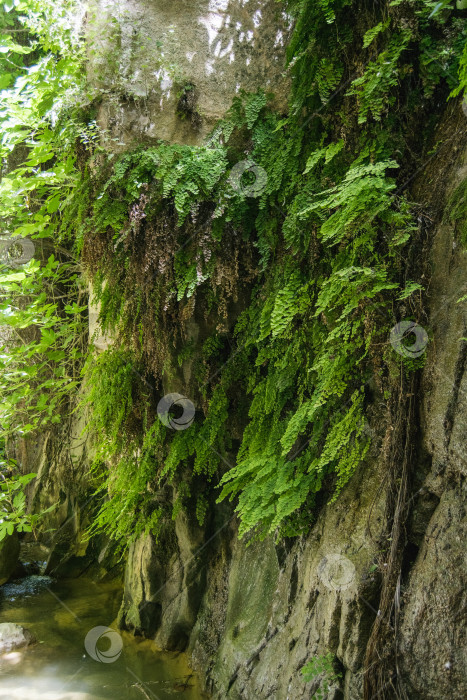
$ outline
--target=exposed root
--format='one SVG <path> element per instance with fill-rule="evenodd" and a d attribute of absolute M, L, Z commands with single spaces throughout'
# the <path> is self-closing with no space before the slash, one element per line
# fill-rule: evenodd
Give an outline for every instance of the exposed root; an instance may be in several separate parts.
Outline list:
<path fill-rule="evenodd" d="M 415 396 L 418 379 L 414 374 L 407 378 L 402 375 L 400 387 L 392 402 L 391 411 L 394 420 L 387 457 L 387 471 L 390 481 L 386 519 L 388 524 L 387 537 L 388 546 L 384 563 L 381 595 L 378 613 L 374 622 L 367 647 L 365 665 L 364 700 L 370 700 L 376 696 L 383 698 L 398 698 L 408 700 L 399 671 L 396 636 L 398 624 L 400 604 L 400 582 L 403 554 L 406 543 L 405 523 L 407 522 L 410 505 L 409 492 L 410 468 L 413 458 L 416 433 Z"/>

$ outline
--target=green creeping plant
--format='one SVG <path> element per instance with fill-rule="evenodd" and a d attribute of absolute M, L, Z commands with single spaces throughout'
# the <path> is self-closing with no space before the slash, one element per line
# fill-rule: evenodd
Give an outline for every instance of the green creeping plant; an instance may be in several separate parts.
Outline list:
<path fill-rule="evenodd" d="M 25 486 L 38 475 L 34 473 L 16 477 L 4 476 L 2 472 L 0 475 L 0 541 L 4 539 L 7 535 L 12 535 L 14 531 L 21 532 L 32 532 L 32 528 L 33 516 L 26 515 L 26 496 L 24 492 Z M 5 466 L 4 462 L 1 466 Z"/>

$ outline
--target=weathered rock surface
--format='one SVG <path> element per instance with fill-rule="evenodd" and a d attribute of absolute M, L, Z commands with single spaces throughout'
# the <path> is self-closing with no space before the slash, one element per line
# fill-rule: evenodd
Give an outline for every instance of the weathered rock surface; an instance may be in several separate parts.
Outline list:
<path fill-rule="evenodd" d="M 202 548 L 204 539 L 202 530 L 198 525 L 194 517 L 189 519 L 185 514 L 178 516 L 174 529 L 169 528 L 160 538 L 157 546 L 152 536 L 146 535 L 140 538 L 130 549 L 125 576 L 124 598 L 119 616 L 119 623 L 121 627 L 140 633 L 146 633 L 155 638 L 157 644 L 165 649 L 182 651 L 186 649 L 192 629 L 195 623 L 206 585 L 205 567 L 206 563 Z"/>
<path fill-rule="evenodd" d="M 0 585 L 4 584 L 8 580 L 15 570 L 17 566 L 20 549 L 20 546 L 17 534 L 7 535 L 0 543 Z"/>
<path fill-rule="evenodd" d="M 0 655 L 9 652 L 32 645 L 37 641 L 32 633 L 28 630 L 19 625 L 12 623 L 0 623 Z"/>
<path fill-rule="evenodd" d="M 96 88 L 102 88 L 102 103 L 98 118 L 100 125 L 107 129 L 107 138 L 114 139 L 112 146 L 116 150 L 131 143 L 159 139 L 180 143 L 199 144 L 231 105 L 233 97 L 242 89 L 254 92 L 260 88 L 274 93 L 277 107 L 287 106 L 288 81 L 284 74 L 284 49 L 291 26 L 290 20 L 279 3 L 272 0 L 250 0 L 247 5 L 241 0 L 160 0 L 148 3 L 143 0 L 130 0 L 117 4 L 108 0 L 93 0 L 88 11 L 86 29 L 89 43 L 90 77 Z"/>
<path fill-rule="evenodd" d="M 467 430 L 467 343 L 463 340 L 467 335 L 467 305 L 458 303 L 458 299 L 467 293 L 467 250 L 460 244 L 455 225 L 449 222 L 449 204 L 441 224 L 435 230 L 432 251 L 433 268 L 429 325 L 434 335 L 429 347 L 422 388 L 422 432 L 425 473 L 420 468 L 416 476 L 421 492 L 415 503 L 412 526 L 413 562 L 404 590 L 399 645 L 401 666 L 414 700 L 433 700 L 440 697 L 464 698 L 467 692 L 467 636 L 465 623 L 467 604 L 467 456 L 465 445 Z M 467 149 L 464 155 L 452 164 L 445 186 L 445 197 L 448 202 L 453 191 L 467 176 Z"/>
<path fill-rule="evenodd" d="M 127 590 L 138 591 L 138 605 L 144 607 L 144 593 L 154 585 L 171 590 L 160 597 L 155 628 L 148 628 L 162 642 L 182 623 L 189 637 L 188 647 L 194 664 L 214 698 L 296 700 L 313 697 L 320 681 L 304 684 L 300 670 L 311 659 L 332 651 L 342 674 L 341 690 L 331 688 L 329 697 L 363 698 L 364 654 L 378 606 L 379 571 L 374 568 L 379 558 L 387 493 L 377 439 L 385 429 L 375 406 L 373 451 L 333 506 L 324 508 L 308 537 L 275 546 L 271 540 L 246 546 L 237 539 L 236 526 L 229 513 L 224 516 L 225 527 L 206 531 L 205 538 L 212 537 L 209 550 L 197 553 L 206 568 L 206 582 L 202 597 L 190 598 L 181 576 L 152 577 L 143 550 L 147 542 L 137 544 L 140 556 L 128 559 Z M 401 589 L 396 636 L 399 680 L 412 700 L 432 700 L 447 695 L 461 699 L 467 694 L 465 611 L 467 603 L 467 521 L 465 436 L 467 432 L 467 386 L 466 359 L 467 313 L 457 301 L 466 292 L 467 252 L 459 246 L 456 231 L 443 211 L 453 189 L 466 175 L 467 155 L 436 164 L 423 175 L 419 198 L 425 197 L 434 171 L 443 188 L 441 194 L 433 184 L 433 201 L 426 202 L 438 224 L 433 228 L 430 318 L 425 322 L 432 332 L 421 389 L 420 445 L 411 468 L 413 509 L 407 527 L 408 540 L 401 577 Z M 183 571 L 192 559 L 195 542 L 187 552 L 175 542 L 177 567 Z M 162 553 L 152 545 L 149 549 L 151 562 L 159 561 Z M 179 607 L 172 602 L 178 597 L 185 602 Z M 120 615 L 125 618 L 125 599 Z"/>
<path fill-rule="evenodd" d="M 8 444 L 9 456 L 17 460 L 24 474 L 35 471 L 39 476 L 28 486 L 28 499 L 34 512 L 40 512 L 54 506 L 46 515 L 43 528 L 46 532 L 41 539 L 40 571 L 57 577 L 71 578 L 86 574 L 100 580 L 122 578 L 122 568 L 114 551 L 103 538 L 88 539 L 85 532 L 92 520 L 96 507 L 95 499 L 89 487 L 88 466 L 92 458 L 89 454 L 87 436 L 82 434 L 87 418 L 85 414 L 77 414 L 72 420 L 55 429 L 53 434 L 48 432 L 33 438 L 19 439 Z"/>
<path fill-rule="evenodd" d="M 300 670 L 309 660 L 330 651 L 335 655 L 343 677 L 341 687 L 346 700 L 362 698 L 365 652 L 370 630 L 378 611 L 379 559 L 387 494 L 378 440 L 383 428 L 377 406 L 369 430 L 374 430 L 374 448 L 334 505 L 323 508 L 308 535 L 294 541 L 253 543 L 248 547 L 238 541 L 236 523 L 227 507 L 216 508 L 214 520 L 202 528 L 182 513 L 157 544 L 148 534 L 131 547 L 126 566 L 124 597 L 118 620 L 122 627 L 152 637 L 161 646 L 175 650 L 187 649 L 213 698 L 281 700 L 308 700 L 318 688 L 314 682 L 304 684 Z M 467 159 L 459 157 L 465 145 L 457 135 L 455 149 L 443 163 L 437 158 L 421 177 L 423 185 L 414 195 L 436 222 L 430 233 L 432 276 L 429 283 L 430 315 L 425 321 L 431 337 L 419 400 L 421 411 L 417 457 L 412 465 L 411 518 L 406 525 L 408 542 L 401 579 L 396 636 L 400 680 L 411 700 L 467 697 L 464 617 L 466 606 L 466 475 L 467 393 L 466 358 L 467 316 L 457 299 L 467 292 L 467 258 L 453 224 L 443 214 L 450 191 L 467 175 Z M 106 33 L 89 16 L 89 36 L 97 32 L 91 49 L 90 72 L 95 84 L 105 86 L 98 119 L 117 149 L 160 138 L 188 144 L 200 143 L 216 119 L 224 114 L 238 89 L 273 88 L 281 105 L 283 89 L 281 36 L 276 37 L 278 2 L 250 0 L 247 12 L 241 0 L 156 1 L 127 0 L 118 7 L 104 0 L 93 3 Z M 69 441 L 67 449 L 78 455 L 74 463 L 53 456 L 47 444 L 40 449 L 37 503 L 47 505 L 57 499 L 61 502 L 50 523 L 60 529 L 62 550 L 54 544 L 48 568 L 75 575 L 93 562 L 93 546 L 79 542 L 89 516 L 81 485 L 85 455 Z M 117 42 L 120 48 L 112 63 L 108 58 Z M 195 325 L 191 336 L 196 342 L 201 328 Z M 32 460 L 25 449 L 22 464 Z M 456 134 L 460 125 L 446 125 Z M 337 697 L 337 687 L 328 696 Z"/>
<path fill-rule="evenodd" d="M 156 627 L 149 630 L 158 643 L 175 636 L 180 626 L 184 624 L 194 664 L 205 680 L 207 689 L 218 698 L 283 698 L 309 698 L 312 684 L 303 682 L 299 669 L 311 658 L 331 650 L 336 653 L 347 673 L 346 682 L 355 692 L 362 684 L 362 662 L 369 630 L 373 619 L 377 579 L 369 572 L 378 548 L 368 539 L 367 526 L 370 520 L 377 534 L 385 494 L 380 488 L 382 475 L 376 469 L 370 474 L 363 469 L 338 504 L 324 511 L 309 537 L 276 545 L 270 540 L 248 546 L 238 540 L 236 526 L 230 512 L 225 514 L 224 527 L 218 534 L 208 533 L 213 539 L 208 553 L 199 550 L 197 556 L 206 572 L 204 587 L 193 595 L 191 586 L 184 585 L 182 575 L 155 576 L 155 563 L 164 555 L 144 537 L 134 549 L 127 564 L 126 591 L 120 615 L 127 621 L 135 611 L 134 596 L 136 591 L 139 608 L 144 608 L 143 593 L 151 601 L 150 592 L 157 586 L 158 613 L 150 619 Z M 171 567 L 189 573 L 194 550 L 193 542 L 190 549 L 181 547 Z"/>

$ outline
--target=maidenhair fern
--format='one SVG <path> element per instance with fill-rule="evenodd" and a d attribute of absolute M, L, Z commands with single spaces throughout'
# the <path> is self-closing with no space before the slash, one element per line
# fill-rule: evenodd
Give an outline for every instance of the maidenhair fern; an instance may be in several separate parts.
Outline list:
<path fill-rule="evenodd" d="M 366 32 L 363 38 L 363 48 L 367 48 L 375 39 L 378 35 L 386 30 L 389 26 L 391 20 L 386 20 L 384 23 L 380 22 Z"/>
<path fill-rule="evenodd" d="M 146 531 L 168 515 L 158 496 L 167 484 L 176 485 L 175 513 L 192 494 L 199 522 L 207 520 L 212 493 L 195 491 L 196 480 L 222 489 L 219 499 L 234 499 L 242 533 L 295 535 L 306 530 L 316 515 L 316 505 L 334 501 L 368 452 L 370 435 L 367 425 L 367 386 L 376 373 L 381 383 L 401 359 L 390 356 L 389 335 L 399 303 L 421 290 L 419 281 L 404 281 L 407 246 L 418 229 L 409 199 L 399 191 L 414 149 L 425 146 L 406 142 L 407 125 L 417 126 L 429 117 L 431 93 L 447 96 L 452 87 L 448 74 L 459 69 L 458 37 L 438 31 L 450 22 L 448 10 L 433 15 L 427 2 L 393 3 L 369 11 L 368 4 L 343 0 L 291 0 L 287 5 L 297 20 L 288 51 L 292 89 L 289 115 L 274 113 L 264 92 L 239 94 L 204 146 L 193 147 L 163 144 L 120 155 L 92 183 L 98 199 L 91 199 L 80 224 L 106 327 L 118 335 L 117 349 L 89 371 L 114 375 L 99 379 L 117 408 L 111 421 L 105 397 L 96 397 L 97 473 L 106 459 L 112 466 L 102 487 L 111 498 L 103 503 L 97 525 L 117 537 Z M 156 418 L 155 395 L 145 389 L 147 376 L 155 388 L 187 362 L 198 389 L 196 418 L 189 430 L 169 432 Z M 267 176 L 252 197 L 230 176 L 231 168 L 245 160 Z M 211 326 L 202 347 L 186 347 L 189 318 Z M 431 56 L 440 42 L 449 68 L 431 66 Z M 363 45 L 368 62 L 360 60 Z"/>
<path fill-rule="evenodd" d="M 229 111 L 202 146 L 157 143 L 118 155 L 105 152 L 95 120 L 95 106 L 83 98 L 83 46 L 71 27 L 53 24 L 56 3 L 31 1 L 28 25 L 41 42 L 36 67 L 25 69 L 33 50 L 4 35 L 0 60 L 2 160 L 25 149 L 24 163 L 1 176 L 0 197 L 4 234 L 53 239 L 66 247 L 43 263 L 32 262 L 22 270 L 1 270 L 0 313 L 9 333 L 0 364 L 3 431 L 20 435 L 59 421 L 79 385 L 79 368 L 85 346 L 83 289 L 72 256 L 80 254 L 101 309 L 100 324 L 114 339 L 114 347 L 99 355 L 91 353 L 82 376 L 87 427 L 93 444 L 92 475 L 101 506 L 91 531 L 103 530 L 123 547 L 145 532 L 155 533 L 190 500 L 200 522 L 207 522 L 214 497 L 234 499 L 242 532 L 296 534 L 305 531 L 316 516 L 316 505 L 335 500 L 368 452 L 367 387 L 370 380 L 382 383 L 398 362 L 409 371 L 419 365 L 391 355 L 388 337 L 401 305 L 422 292 L 420 281 L 407 279 L 406 260 L 410 238 L 419 231 L 409 197 L 400 195 L 407 171 L 422 157 L 444 98 L 464 96 L 467 88 L 466 24 L 451 3 L 422 0 L 369 3 L 356 0 L 289 0 L 286 7 L 296 20 L 287 51 L 291 90 L 289 110 L 278 115 L 265 92 L 238 92 Z M 158 418 L 156 407 L 165 383 L 189 375 L 198 389 L 196 418 L 188 431 L 169 431 Z M 447 213 L 464 243 L 465 186 L 455 191 Z M 231 174 L 239 162 L 263 176 L 255 189 Z M 26 344 L 10 340 L 34 325 L 35 338 Z M 193 318 L 204 341 L 194 342 Z M 13 11 L 11 2 L 0 11 L 3 17 Z M 17 66 L 5 59 L 7 50 L 14 54 Z M 406 134 L 421 133 L 408 144 Z"/>
<path fill-rule="evenodd" d="M 412 34 L 411 30 L 407 29 L 392 36 L 387 49 L 381 52 L 375 61 L 371 61 L 366 68 L 364 75 L 354 80 L 351 88 L 347 94 L 357 96 L 359 101 L 359 115 L 358 120 L 359 124 L 364 124 L 368 119 L 370 115 L 377 121 L 381 120 L 384 111 L 387 111 L 394 101 L 392 90 L 398 83 L 400 79 L 400 74 L 397 67 L 400 56 L 410 41 Z"/>
<path fill-rule="evenodd" d="M 457 87 L 451 93 L 450 97 L 455 97 L 459 95 L 463 95 L 464 100 L 466 99 L 467 89 L 467 43 L 466 43 L 463 50 L 460 60 L 459 67 L 459 83 Z"/>
<path fill-rule="evenodd" d="M 319 94 L 323 103 L 326 103 L 340 82 L 343 74 L 343 65 L 334 63 L 332 59 L 326 58 L 322 58 L 319 64 L 316 74 L 316 81 Z"/>
<path fill-rule="evenodd" d="M 388 206 L 388 195 L 395 187 L 394 181 L 383 176 L 388 168 L 397 168 L 398 164 L 394 160 L 375 164 L 355 164 L 351 166 L 341 184 L 337 187 L 321 192 L 315 196 L 308 206 L 299 212 L 299 218 L 305 219 L 315 212 L 319 220 L 324 221 L 320 230 L 320 237 L 329 245 L 338 244 L 351 231 L 358 227 L 364 228 L 370 225 L 375 217 Z"/>

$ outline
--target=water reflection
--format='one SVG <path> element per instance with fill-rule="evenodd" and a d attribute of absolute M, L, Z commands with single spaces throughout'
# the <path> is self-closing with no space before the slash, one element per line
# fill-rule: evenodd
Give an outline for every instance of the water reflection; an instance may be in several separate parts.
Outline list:
<path fill-rule="evenodd" d="M 177 697 L 187 700 L 198 700 L 202 697 L 197 681 L 188 667 L 184 655 L 158 652 L 151 641 L 135 638 L 127 633 L 122 633 L 122 652 L 114 663 L 102 663 L 93 659 L 85 652 L 84 641 L 90 630 L 100 625 L 116 629 L 114 623 L 121 601 L 121 588 L 113 583 L 97 584 L 91 581 L 80 579 L 57 582 L 45 576 L 31 576 L 0 588 L 0 621 L 17 623 L 29 629 L 39 642 L 31 647 L 10 652 L 0 657 L 0 700 L 102 700 L 109 698 L 116 700 L 166 700 Z M 105 653 L 105 638 L 99 651 Z"/>

